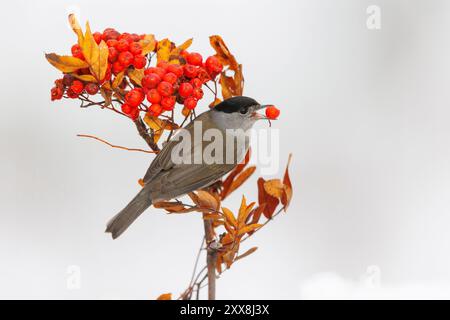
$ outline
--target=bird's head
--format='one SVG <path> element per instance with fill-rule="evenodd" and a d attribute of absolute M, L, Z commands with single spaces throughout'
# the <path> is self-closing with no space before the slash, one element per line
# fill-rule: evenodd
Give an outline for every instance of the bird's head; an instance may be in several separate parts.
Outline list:
<path fill-rule="evenodd" d="M 264 115 L 257 112 L 259 110 L 269 106 L 259 104 L 255 99 L 244 96 L 237 96 L 225 100 L 215 106 L 212 110 L 214 119 L 217 121 L 216 125 L 223 129 L 243 129 L 244 131 L 250 129 L 257 120 L 263 119 L 267 119 Z"/>

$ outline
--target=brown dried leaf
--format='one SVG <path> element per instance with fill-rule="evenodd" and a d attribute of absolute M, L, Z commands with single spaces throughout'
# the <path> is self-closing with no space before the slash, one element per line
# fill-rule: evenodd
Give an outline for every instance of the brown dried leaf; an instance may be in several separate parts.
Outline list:
<path fill-rule="evenodd" d="M 235 262 L 241 259 L 246 257 L 255 252 L 258 248 L 259 247 L 252 247 L 242 254 L 237 256 L 234 260 L 234 262 Z"/>
<path fill-rule="evenodd" d="M 100 90 L 100 92 L 102 96 L 105 100 L 105 107 L 111 105 L 112 101 L 112 91 L 107 89 L 106 88 L 102 86 Z"/>
<path fill-rule="evenodd" d="M 238 66 L 237 62 L 235 58 L 231 53 L 221 37 L 218 35 L 212 35 L 214 36 L 210 36 L 210 43 L 213 48 L 216 52 L 216 56 L 221 62 L 224 66 L 228 66 L 233 70 L 237 70 Z"/>
<path fill-rule="evenodd" d="M 281 199 L 281 203 L 282 203 L 284 207 L 285 212 L 289 205 L 292 198 L 293 191 L 292 189 L 292 185 L 289 174 L 289 171 L 288 171 L 292 156 L 290 153 L 283 180 L 284 189 L 283 192 Z"/>
<path fill-rule="evenodd" d="M 271 195 L 273 197 L 277 198 L 281 198 L 282 195 L 284 190 L 284 186 L 280 179 L 273 179 L 266 181 L 264 184 L 264 188 L 267 194 Z"/>
<path fill-rule="evenodd" d="M 60 56 L 54 53 L 48 53 L 50 54 L 45 54 L 45 56 L 49 63 L 59 70 L 66 73 L 71 73 L 80 69 L 89 67 L 89 64 L 87 62 L 75 57 L 69 56 Z"/>
<path fill-rule="evenodd" d="M 164 209 L 171 213 L 184 213 L 194 211 L 196 210 L 191 210 L 194 208 L 186 208 L 183 204 L 179 202 L 162 201 L 152 204 L 156 208 Z"/>

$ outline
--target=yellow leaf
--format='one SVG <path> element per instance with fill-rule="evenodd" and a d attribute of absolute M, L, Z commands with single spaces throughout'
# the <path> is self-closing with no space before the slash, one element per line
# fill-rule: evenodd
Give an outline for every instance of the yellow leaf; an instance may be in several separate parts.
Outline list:
<path fill-rule="evenodd" d="M 164 61 L 168 61 L 169 59 L 170 54 L 172 46 L 172 42 L 168 39 L 163 39 L 158 42 L 157 57 L 157 62 Z"/>
<path fill-rule="evenodd" d="M 235 217 L 231 210 L 227 209 L 229 208 L 222 207 L 222 211 L 225 217 L 226 221 L 230 224 L 235 227 L 237 227 L 237 222 Z"/>
<path fill-rule="evenodd" d="M 257 223 L 253 224 L 247 225 L 238 231 L 238 236 L 244 235 L 245 233 L 253 231 L 261 227 L 262 225 L 263 224 L 258 224 Z"/>
<path fill-rule="evenodd" d="M 107 44 L 102 40 L 99 45 L 99 51 L 98 70 L 99 70 L 98 77 L 99 81 L 103 80 L 105 78 L 108 65 L 108 58 L 109 52 Z"/>
<path fill-rule="evenodd" d="M 45 54 L 45 56 L 49 63 L 59 70 L 66 73 L 70 73 L 80 69 L 88 67 L 89 65 L 87 62 L 75 57 L 69 56 L 60 56 L 54 53 L 48 53 L 50 54 Z"/>
<path fill-rule="evenodd" d="M 249 249 L 244 253 L 242 254 L 237 256 L 234 260 L 235 261 L 237 261 L 255 252 L 258 248 L 259 247 L 253 247 Z"/>
<path fill-rule="evenodd" d="M 88 74 L 84 75 L 79 75 L 75 73 L 71 73 L 71 75 L 83 81 L 90 82 L 95 82 L 97 81 L 95 77 L 91 75 Z"/>
<path fill-rule="evenodd" d="M 140 86 L 141 86 L 141 82 L 143 77 L 144 77 L 144 69 L 133 69 L 128 71 L 128 75 L 131 80 Z"/>
<path fill-rule="evenodd" d="M 153 134 L 155 144 L 160 138 L 163 133 L 164 130 L 174 130 L 178 128 L 178 125 L 175 124 L 167 120 L 163 120 L 156 117 L 151 116 L 147 113 L 144 118 L 144 122 L 154 131 Z"/>
<path fill-rule="evenodd" d="M 185 50 L 190 47 L 193 41 L 193 38 L 190 38 L 183 43 L 172 50 L 171 51 L 169 55 L 169 62 L 173 64 L 180 64 L 179 56 L 182 51 Z"/>
<path fill-rule="evenodd" d="M 142 55 L 145 55 L 151 52 L 155 49 L 156 43 L 156 42 L 155 38 L 153 34 L 146 34 L 144 38 L 145 39 L 143 39 L 139 41 L 142 47 Z"/>
<path fill-rule="evenodd" d="M 86 29 L 83 42 L 81 46 L 82 51 L 83 55 L 90 66 L 91 73 L 99 80 L 99 72 L 100 74 L 99 62 L 100 50 L 93 36 L 88 22 L 86 22 Z"/>
<path fill-rule="evenodd" d="M 264 188 L 267 193 L 272 196 L 276 198 L 281 198 L 284 188 L 283 183 L 278 179 L 273 179 L 266 181 L 264 184 Z"/>
<path fill-rule="evenodd" d="M 70 14 L 68 18 L 69 19 L 69 23 L 72 29 L 76 34 L 78 38 L 78 44 L 81 46 L 83 42 L 84 37 L 83 34 L 81 27 L 78 22 L 74 14 Z"/>
<path fill-rule="evenodd" d="M 172 300 L 172 294 L 170 293 L 164 293 L 166 294 L 162 294 L 155 300 Z"/>
<path fill-rule="evenodd" d="M 116 75 L 116 76 L 112 84 L 112 89 L 114 89 L 118 87 L 122 82 L 124 77 L 125 71 L 124 69 L 123 71 L 122 71 Z"/>

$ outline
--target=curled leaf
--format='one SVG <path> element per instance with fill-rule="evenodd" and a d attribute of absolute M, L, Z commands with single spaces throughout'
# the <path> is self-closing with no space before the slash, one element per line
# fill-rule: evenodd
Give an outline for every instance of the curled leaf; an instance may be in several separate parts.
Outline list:
<path fill-rule="evenodd" d="M 288 171 L 292 156 L 290 153 L 283 180 L 284 190 L 283 188 L 283 193 L 281 199 L 281 203 L 283 204 L 285 212 L 289 205 L 292 198 L 293 191 L 292 190 L 292 184 L 289 175 L 289 171 Z"/>
<path fill-rule="evenodd" d="M 142 55 L 145 55 L 155 50 L 156 45 L 156 41 L 154 35 L 152 34 L 146 34 L 143 39 L 138 42 L 141 44 L 142 50 Z"/>
<path fill-rule="evenodd" d="M 284 186 L 280 179 L 272 179 L 267 181 L 264 184 L 264 188 L 267 193 L 273 197 L 277 198 L 281 198 L 282 195 L 284 190 Z"/>
<path fill-rule="evenodd" d="M 70 26 L 77 36 L 78 38 L 78 44 L 81 46 L 83 42 L 84 37 L 83 34 L 81 27 L 78 22 L 74 14 L 69 14 L 68 18 Z"/>
<path fill-rule="evenodd" d="M 197 193 L 198 201 L 197 205 L 201 208 L 211 209 L 212 210 L 217 211 L 219 208 L 220 204 L 214 196 L 210 193 L 206 191 L 202 190 L 198 190 Z"/>
<path fill-rule="evenodd" d="M 236 60 L 229 50 L 224 41 L 219 35 L 212 35 L 214 36 L 210 36 L 210 43 L 213 48 L 216 52 L 216 56 L 221 62 L 224 66 L 229 66 L 231 70 L 236 70 L 238 69 L 238 65 Z"/>

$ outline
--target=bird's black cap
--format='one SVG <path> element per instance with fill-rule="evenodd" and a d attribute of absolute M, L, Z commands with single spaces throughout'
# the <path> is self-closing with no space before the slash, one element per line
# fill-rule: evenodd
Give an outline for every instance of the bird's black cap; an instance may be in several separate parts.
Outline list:
<path fill-rule="evenodd" d="M 249 97 L 243 96 L 237 96 L 225 100 L 214 107 L 214 109 L 221 112 L 230 113 L 238 112 L 242 109 L 247 108 L 251 106 L 259 105 L 259 103 L 255 100 Z"/>

